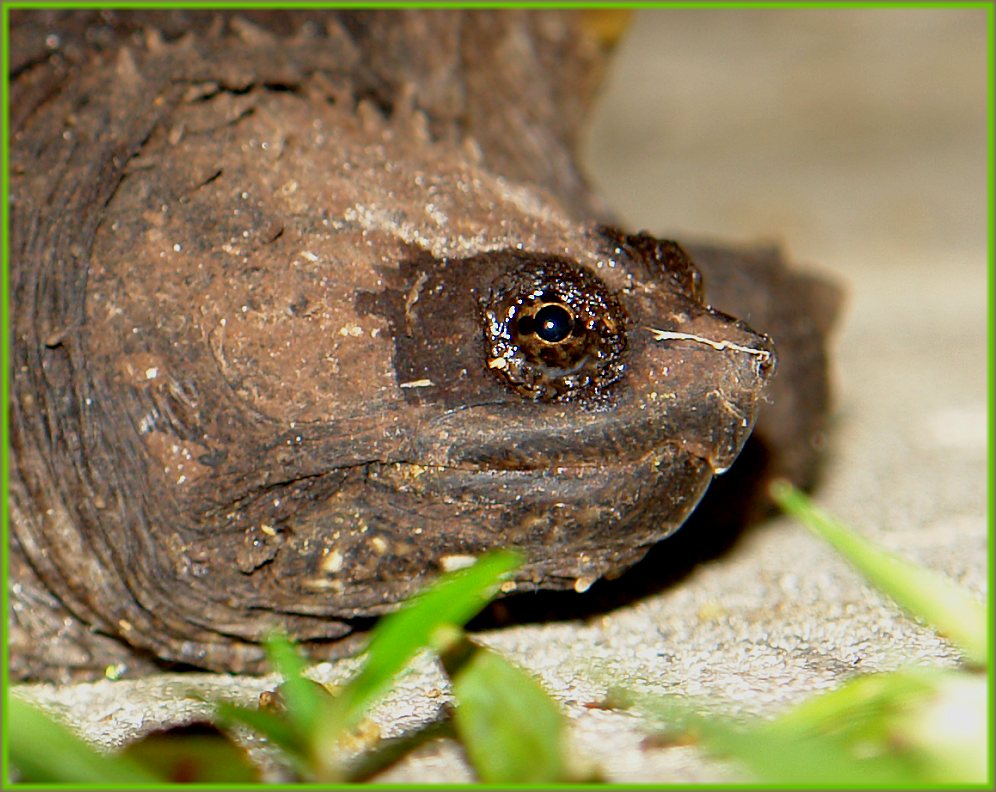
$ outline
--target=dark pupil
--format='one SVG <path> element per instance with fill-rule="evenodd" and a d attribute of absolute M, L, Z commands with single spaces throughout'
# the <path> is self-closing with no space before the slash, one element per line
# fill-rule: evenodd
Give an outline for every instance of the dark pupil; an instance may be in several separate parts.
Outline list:
<path fill-rule="evenodd" d="M 548 304 L 539 310 L 534 317 L 536 335 L 541 339 L 549 343 L 556 343 L 562 341 L 571 334 L 573 327 L 573 322 L 571 314 L 565 307 L 555 304 Z"/>

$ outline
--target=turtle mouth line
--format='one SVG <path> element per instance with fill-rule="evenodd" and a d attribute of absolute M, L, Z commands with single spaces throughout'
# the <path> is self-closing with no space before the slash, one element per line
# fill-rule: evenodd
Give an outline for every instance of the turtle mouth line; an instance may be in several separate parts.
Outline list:
<path fill-rule="evenodd" d="M 441 474 L 447 473 L 475 475 L 502 474 L 531 474 L 554 478 L 559 474 L 585 473 L 597 470 L 620 470 L 647 463 L 653 464 L 655 460 L 669 455 L 686 457 L 711 467 L 709 459 L 674 441 L 666 441 L 647 447 L 632 447 L 624 453 L 617 449 L 602 456 L 587 456 L 583 458 L 557 457 L 499 460 L 491 458 L 483 461 L 468 461 L 439 464 L 431 461 L 397 460 L 378 464 L 385 466 L 391 466 L 417 477 L 428 471 Z"/>
<path fill-rule="evenodd" d="M 752 431 L 759 413 L 752 405 L 735 401 L 718 389 L 704 395 L 701 406 L 658 415 L 656 420 L 645 413 L 634 415 L 632 411 L 621 419 L 589 423 L 584 426 L 562 424 L 548 427 L 523 427 L 519 433 L 506 428 L 490 437 L 467 437 L 459 446 L 442 448 L 433 444 L 413 448 L 398 462 L 479 471 L 546 471 L 599 468 L 612 469 L 634 464 L 661 454 L 665 449 L 701 460 L 715 472 L 721 472 L 731 465 Z M 695 431 L 681 432 L 681 426 L 691 426 Z"/>

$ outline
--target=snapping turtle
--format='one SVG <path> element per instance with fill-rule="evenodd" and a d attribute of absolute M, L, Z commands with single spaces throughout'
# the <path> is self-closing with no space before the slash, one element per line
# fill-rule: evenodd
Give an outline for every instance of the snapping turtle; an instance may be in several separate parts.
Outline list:
<path fill-rule="evenodd" d="M 682 524 L 714 477 L 733 463 L 767 403 L 760 429 L 776 472 L 807 480 L 827 401 L 823 341 L 837 296 L 832 286 L 787 268 L 774 251 L 689 246 L 606 227 L 573 159 L 576 132 L 596 84 L 603 53 L 578 15 L 526 12 L 17 12 L 11 13 L 11 400 L 10 421 L 11 661 L 14 678 L 83 679 L 116 662 L 126 674 L 148 671 L 163 661 L 242 672 L 262 669 L 261 638 L 281 627 L 321 657 L 351 630 L 351 620 L 384 612 L 437 575 L 497 546 L 516 546 L 528 560 L 509 589 L 584 588 L 601 576 L 619 574 Z"/>

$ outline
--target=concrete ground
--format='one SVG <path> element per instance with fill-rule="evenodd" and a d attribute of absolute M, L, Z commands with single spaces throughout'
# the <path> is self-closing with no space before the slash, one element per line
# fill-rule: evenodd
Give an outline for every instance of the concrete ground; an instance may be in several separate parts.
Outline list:
<path fill-rule="evenodd" d="M 731 241 L 778 240 L 793 259 L 845 282 L 849 301 L 835 341 L 837 410 L 819 502 L 878 542 L 956 579 L 983 599 L 987 591 L 987 496 L 986 16 L 981 9 L 835 9 L 640 11 L 619 51 L 590 140 L 588 160 L 594 180 L 629 224 L 684 239 L 703 236 Z M 644 723 L 634 715 L 585 707 L 603 697 L 609 684 L 696 697 L 738 712 L 771 714 L 860 673 L 898 668 L 908 663 L 954 665 L 959 653 L 886 602 L 829 550 L 790 519 L 775 519 L 746 533 L 728 552 L 652 595 L 592 618 L 504 628 L 480 636 L 537 675 L 570 715 L 574 749 L 615 782 L 686 782 L 729 779 L 730 768 L 705 759 L 693 746 L 655 747 L 644 741 Z M 165 721 L 184 720 L 205 708 L 184 693 L 191 687 L 251 700 L 274 680 L 172 675 L 134 682 L 23 689 L 24 694 L 66 714 L 100 745 L 114 746 Z M 444 679 L 429 662 L 420 663 L 374 715 L 383 736 L 397 735 L 433 717 L 446 697 Z M 455 744 L 430 745 L 376 780 L 391 782 L 467 781 L 472 778 Z M 322 678 L 344 678 L 357 663 L 349 661 L 316 669 Z"/>

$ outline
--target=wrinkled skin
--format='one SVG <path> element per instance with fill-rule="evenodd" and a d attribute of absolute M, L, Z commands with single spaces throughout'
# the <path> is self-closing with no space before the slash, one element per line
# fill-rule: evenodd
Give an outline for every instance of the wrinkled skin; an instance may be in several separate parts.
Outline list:
<path fill-rule="evenodd" d="M 822 341 L 836 293 L 820 282 L 790 273 L 773 253 L 690 248 L 706 279 L 679 246 L 598 224 L 598 207 L 576 171 L 571 146 L 599 71 L 600 53 L 571 16 L 539 14 L 114 14 L 20 12 L 12 20 L 11 276 L 13 329 L 11 422 L 12 670 L 15 677 L 67 679 L 99 675 L 112 662 L 124 673 L 143 673 L 165 661 L 240 672 L 262 669 L 261 639 L 277 627 L 306 642 L 314 657 L 329 654 L 357 618 L 383 613 L 441 573 L 493 548 L 515 545 L 528 559 L 508 591 L 587 587 L 598 577 L 618 575 L 681 525 L 716 474 L 733 464 L 771 394 L 785 393 L 768 408 L 776 471 L 807 480 L 826 404 Z M 572 327 L 573 348 L 543 340 L 532 317 L 547 304 Z M 802 317 L 771 294 L 771 285 L 814 308 Z M 728 270 L 751 274 L 720 301 Z M 784 333 L 764 321 L 786 313 Z M 741 305 L 752 326 L 732 317 Z"/>

